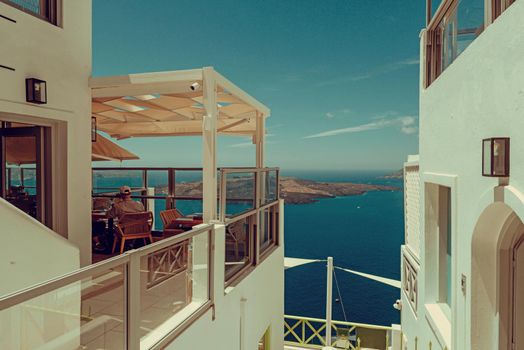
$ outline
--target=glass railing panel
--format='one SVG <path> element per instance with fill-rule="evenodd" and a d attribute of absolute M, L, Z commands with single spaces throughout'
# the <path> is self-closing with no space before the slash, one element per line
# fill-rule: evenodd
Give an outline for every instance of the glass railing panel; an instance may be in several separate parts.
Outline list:
<path fill-rule="evenodd" d="M 169 174 L 167 170 L 147 170 L 147 175 L 146 188 L 152 189 L 155 196 L 163 197 L 167 197 L 169 194 L 169 187 L 168 189 L 169 181 Z"/>
<path fill-rule="evenodd" d="M 260 226 L 259 237 L 259 247 L 261 255 L 269 248 L 277 244 L 278 240 L 279 220 L 279 204 L 277 203 L 261 210 L 259 214 L 260 215 L 259 222 Z"/>
<path fill-rule="evenodd" d="M 175 328 L 209 300 L 209 232 L 205 231 L 193 237 L 147 254 L 141 257 L 140 272 L 140 304 L 140 328 L 141 342 L 146 348 L 156 343 L 159 339 L 158 337 Z"/>
<path fill-rule="evenodd" d="M 38 348 L 53 349 L 125 349 L 125 319 L 124 264 L 93 275 L 4 310 L 0 311 L 0 349 L 34 349 Z"/>
<path fill-rule="evenodd" d="M 243 218 L 237 219 L 227 224 L 225 235 L 225 277 L 226 285 L 230 281 L 242 270 L 246 267 L 253 264 L 254 258 L 254 252 L 252 248 L 252 243 L 256 227 L 256 213 L 254 214 Z"/>
<path fill-rule="evenodd" d="M 256 177 L 256 172 L 245 172 L 239 173 L 236 172 L 232 173 L 227 173 L 223 174 L 225 183 L 225 194 L 226 198 L 225 207 L 225 213 L 226 217 L 234 217 L 253 209 L 256 207 L 256 195 L 255 191 Z"/>
<path fill-rule="evenodd" d="M 185 216 L 201 216 L 203 209 L 203 199 L 202 170 L 181 170 L 177 169 L 173 174 L 174 194 L 173 206 L 181 212 Z"/>
<path fill-rule="evenodd" d="M 192 200 L 180 199 L 176 199 L 175 201 L 175 205 L 178 210 L 184 215 L 186 216 L 193 215 L 200 215 L 203 211 L 203 204 L 202 200 Z"/>
<path fill-rule="evenodd" d="M 123 170 L 103 169 L 97 169 L 93 171 L 92 181 L 93 183 L 93 193 L 118 193 L 120 186 L 129 186 L 134 190 L 143 189 L 144 185 L 143 170 L 131 170 L 127 169 Z M 132 194 L 137 194 L 136 191 Z"/>
<path fill-rule="evenodd" d="M 175 195 L 177 197 L 181 197 L 202 198 L 203 194 L 202 179 L 202 170 L 176 170 L 174 173 Z"/>
<path fill-rule="evenodd" d="M 261 205 L 267 204 L 276 201 L 278 198 L 278 174 L 277 170 L 267 170 L 269 171 L 264 171 L 260 173 L 261 182 L 262 186 L 261 191 Z"/>

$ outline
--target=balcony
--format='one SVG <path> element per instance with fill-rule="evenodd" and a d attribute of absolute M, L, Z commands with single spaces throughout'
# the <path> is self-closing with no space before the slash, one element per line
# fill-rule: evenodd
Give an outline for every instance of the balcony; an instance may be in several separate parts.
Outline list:
<path fill-rule="evenodd" d="M 36 263 L 23 254 L 12 270 L 29 277 L 33 285 L 0 297 L 0 349 L 30 348 L 63 348 L 158 349 L 184 338 L 184 331 L 194 324 L 206 324 L 211 333 L 233 324 L 226 312 L 216 312 L 233 303 L 239 306 L 243 287 L 254 288 L 260 281 L 281 283 L 283 251 L 282 247 L 283 221 L 279 214 L 283 205 L 278 192 L 279 168 L 264 168 L 265 120 L 270 110 L 209 67 L 189 71 L 154 73 L 93 79 L 91 83 L 93 90 L 92 110 L 96 129 L 116 138 L 176 136 L 200 136 L 202 140 L 202 168 L 93 168 L 92 187 L 93 204 L 110 201 L 122 184 L 132 187 L 132 197 L 144 203 L 145 209 L 154 213 L 152 225 L 159 235 L 152 244 L 141 241 L 118 255 L 112 254 L 97 257 L 91 253 L 92 236 L 88 227 L 73 227 L 76 236 L 70 235 L 68 249 L 75 250 L 73 258 L 66 262 L 63 271 L 72 271 L 58 276 L 42 267 L 42 276 L 34 273 Z M 216 138 L 223 134 L 230 136 L 251 137 L 256 151 L 255 167 L 239 168 L 217 168 Z M 158 216 L 164 209 L 177 209 L 195 219 L 172 235 L 162 235 L 165 228 Z M 26 168 L 6 171 L 10 185 L 18 185 L 18 180 L 30 190 L 33 185 L 29 178 L 31 170 Z M 88 212 L 65 203 L 65 210 L 56 213 L 88 223 Z M 108 219 L 106 207 L 90 214 L 93 220 Z M 97 260 L 94 264 L 75 270 L 78 254 L 83 261 Z M 272 313 L 265 316 L 264 321 L 281 312 L 281 304 L 266 307 Z M 267 293 L 275 300 L 283 288 Z M 57 179 L 58 185 L 70 179 L 70 174 Z"/>
<path fill-rule="evenodd" d="M 329 345 L 334 346 L 338 349 L 358 350 L 365 349 L 378 349 L 385 350 L 390 349 L 392 344 L 391 339 L 395 330 L 391 327 L 373 325 L 339 321 L 333 321 L 331 331 L 333 340 Z M 326 345 L 326 320 L 314 318 L 285 315 L 284 320 L 284 334 L 285 348 L 290 350 L 299 349 L 322 349 Z"/>

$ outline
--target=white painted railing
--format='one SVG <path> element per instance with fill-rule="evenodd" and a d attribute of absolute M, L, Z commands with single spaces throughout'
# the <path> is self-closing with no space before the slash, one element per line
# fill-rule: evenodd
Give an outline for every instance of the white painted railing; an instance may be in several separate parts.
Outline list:
<path fill-rule="evenodd" d="M 0 349 L 50 348 L 67 349 L 82 347 L 121 349 L 160 348 L 172 341 L 181 330 L 211 307 L 213 300 L 213 229 L 213 225 L 203 225 L 190 231 L 98 263 L 43 283 L 0 298 Z"/>

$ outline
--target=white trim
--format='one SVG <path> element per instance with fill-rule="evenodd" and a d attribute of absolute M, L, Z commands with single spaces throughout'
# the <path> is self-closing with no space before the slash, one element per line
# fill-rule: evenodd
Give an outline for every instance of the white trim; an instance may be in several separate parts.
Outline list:
<path fill-rule="evenodd" d="M 451 349 L 451 323 L 442 309 L 442 306 L 434 303 L 434 304 L 425 304 L 426 316 L 427 320 L 442 348 L 446 347 L 447 349 Z"/>

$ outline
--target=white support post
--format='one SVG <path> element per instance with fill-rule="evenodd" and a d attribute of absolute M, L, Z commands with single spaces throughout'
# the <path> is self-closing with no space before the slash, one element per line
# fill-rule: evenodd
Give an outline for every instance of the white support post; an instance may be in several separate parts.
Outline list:
<path fill-rule="evenodd" d="M 203 104 L 205 112 L 203 119 L 202 135 L 203 141 L 203 221 L 206 223 L 217 219 L 217 177 L 216 154 L 216 145 L 217 127 L 218 111 L 216 97 L 217 90 L 214 69 L 206 66 L 203 70 Z"/>
<path fill-rule="evenodd" d="M 147 200 L 147 204 L 148 212 L 149 210 L 152 214 L 153 218 L 155 218 L 155 199 L 151 198 L 148 198 Z M 155 188 L 153 187 L 148 187 L 147 190 L 147 196 L 150 197 L 154 197 L 155 195 Z M 154 226 L 153 229 L 155 229 Z"/>
<path fill-rule="evenodd" d="M 327 275 L 326 298 L 326 346 L 329 348 L 332 342 L 331 336 L 332 320 L 332 288 L 333 266 L 333 258 L 328 256 L 327 261 Z"/>
<path fill-rule="evenodd" d="M 126 306 L 127 304 L 126 313 L 127 326 L 125 330 L 127 337 L 127 344 L 126 349 L 133 350 L 140 350 L 140 327 L 141 293 L 141 282 L 140 278 L 141 264 L 141 257 L 137 254 L 131 254 L 131 258 L 129 263 L 126 268 L 127 269 L 126 278 L 126 291 L 127 297 Z"/>
<path fill-rule="evenodd" d="M 256 147 L 256 168 L 260 168 L 264 167 L 264 162 L 265 140 L 265 118 L 263 114 L 257 112 L 256 121 L 256 133 L 255 137 Z"/>

